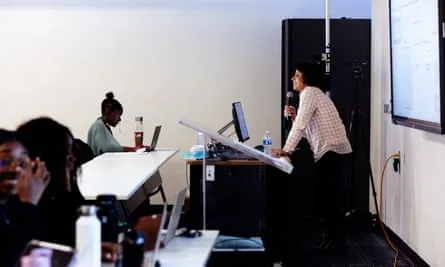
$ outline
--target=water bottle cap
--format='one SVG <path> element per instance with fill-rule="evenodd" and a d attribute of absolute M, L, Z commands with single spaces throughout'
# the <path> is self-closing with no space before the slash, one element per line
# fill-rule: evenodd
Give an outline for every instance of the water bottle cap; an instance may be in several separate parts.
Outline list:
<path fill-rule="evenodd" d="M 117 198 L 116 197 L 115 195 L 98 195 L 96 199 L 97 199 L 100 205 L 111 205 L 115 203 Z"/>
<path fill-rule="evenodd" d="M 136 116 L 135 120 L 138 122 L 143 122 L 143 117 L 141 116 Z"/>
<path fill-rule="evenodd" d="M 126 232 L 124 236 L 124 241 L 127 243 L 140 246 L 140 245 L 144 245 L 145 241 L 144 234 L 142 231 L 138 231 L 130 230 Z"/>
<path fill-rule="evenodd" d="M 96 206 L 92 205 L 84 205 L 79 208 L 81 216 L 82 215 L 87 216 L 91 216 L 96 215 L 97 210 Z"/>

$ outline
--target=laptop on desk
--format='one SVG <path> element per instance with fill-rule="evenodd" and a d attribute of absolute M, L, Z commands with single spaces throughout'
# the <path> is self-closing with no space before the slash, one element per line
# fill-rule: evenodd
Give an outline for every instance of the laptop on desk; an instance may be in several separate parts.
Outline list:
<path fill-rule="evenodd" d="M 169 242 L 174 239 L 179 222 L 187 191 L 188 187 L 186 186 L 178 192 L 170 217 L 168 227 L 166 231 L 163 230 L 167 217 L 167 205 L 165 202 L 164 206 L 160 225 L 155 245 L 154 251 L 149 264 L 150 267 L 159 266 L 159 251 L 162 242 L 165 248 L 167 247 Z"/>
<path fill-rule="evenodd" d="M 150 147 L 153 152 L 156 148 L 158 142 L 161 129 L 161 127 L 163 126 L 159 125 L 155 127 L 151 143 Z"/>
<path fill-rule="evenodd" d="M 150 145 L 151 151 L 155 151 L 157 146 L 160 134 L 160 132 L 162 127 L 163 126 L 159 125 L 154 128 L 154 130 L 152 140 Z M 142 153 L 145 152 L 146 152 L 146 148 L 144 147 L 139 149 L 136 151 Z"/>

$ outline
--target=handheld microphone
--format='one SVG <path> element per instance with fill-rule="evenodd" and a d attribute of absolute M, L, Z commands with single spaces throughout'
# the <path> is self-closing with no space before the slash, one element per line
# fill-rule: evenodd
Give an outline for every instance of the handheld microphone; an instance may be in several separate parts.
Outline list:
<path fill-rule="evenodd" d="M 288 106 L 291 105 L 292 99 L 294 95 L 292 91 L 288 91 L 286 94 L 286 100 L 285 104 Z M 285 114 L 284 114 L 287 119 L 289 119 L 290 118 L 290 114 L 289 114 L 285 112 Z"/>
<path fill-rule="evenodd" d="M 286 105 L 290 105 L 291 103 L 291 101 L 294 95 L 292 91 L 288 91 L 286 94 Z"/>

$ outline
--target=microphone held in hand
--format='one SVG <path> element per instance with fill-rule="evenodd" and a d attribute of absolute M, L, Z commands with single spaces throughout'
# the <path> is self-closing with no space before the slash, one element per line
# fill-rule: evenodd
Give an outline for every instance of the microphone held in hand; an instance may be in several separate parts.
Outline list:
<path fill-rule="evenodd" d="M 292 101 L 292 99 L 294 95 L 292 91 L 288 91 L 286 94 L 286 106 L 287 106 L 291 105 Z M 288 120 L 290 118 L 291 114 L 287 113 L 285 110 L 284 115 Z"/>
<path fill-rule="evenodd" d="M 292 99 L 294 95 L 292 91 L 288 91 L 286 94 L 286 105 L 290 105 L 292 101 Z"/>

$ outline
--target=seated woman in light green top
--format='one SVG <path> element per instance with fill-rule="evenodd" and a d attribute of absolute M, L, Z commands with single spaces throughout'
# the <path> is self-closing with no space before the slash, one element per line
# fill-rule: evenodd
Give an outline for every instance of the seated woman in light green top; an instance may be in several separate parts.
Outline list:
<path fill-rule="evenodd" d="M 88 138 L 87 142 L 90 147 L 95 155 L 99 155 L 106 152 L 132 152 L 136 151 L 136 148 L 132 147 L 121 146 L 112 134 L 111 127 L 115 127 L 121 120 L 121 117 L 123 112 L 123 108 L 120 102 L 114 98 L 114 94 L 112 92 L 108 92 L 105 99 L 101 102 L 101 108 L 102 116 L 95 121 L 90 127 L 88 133 Z M 147 147 L 146 150 L 150 150 Z"/>

